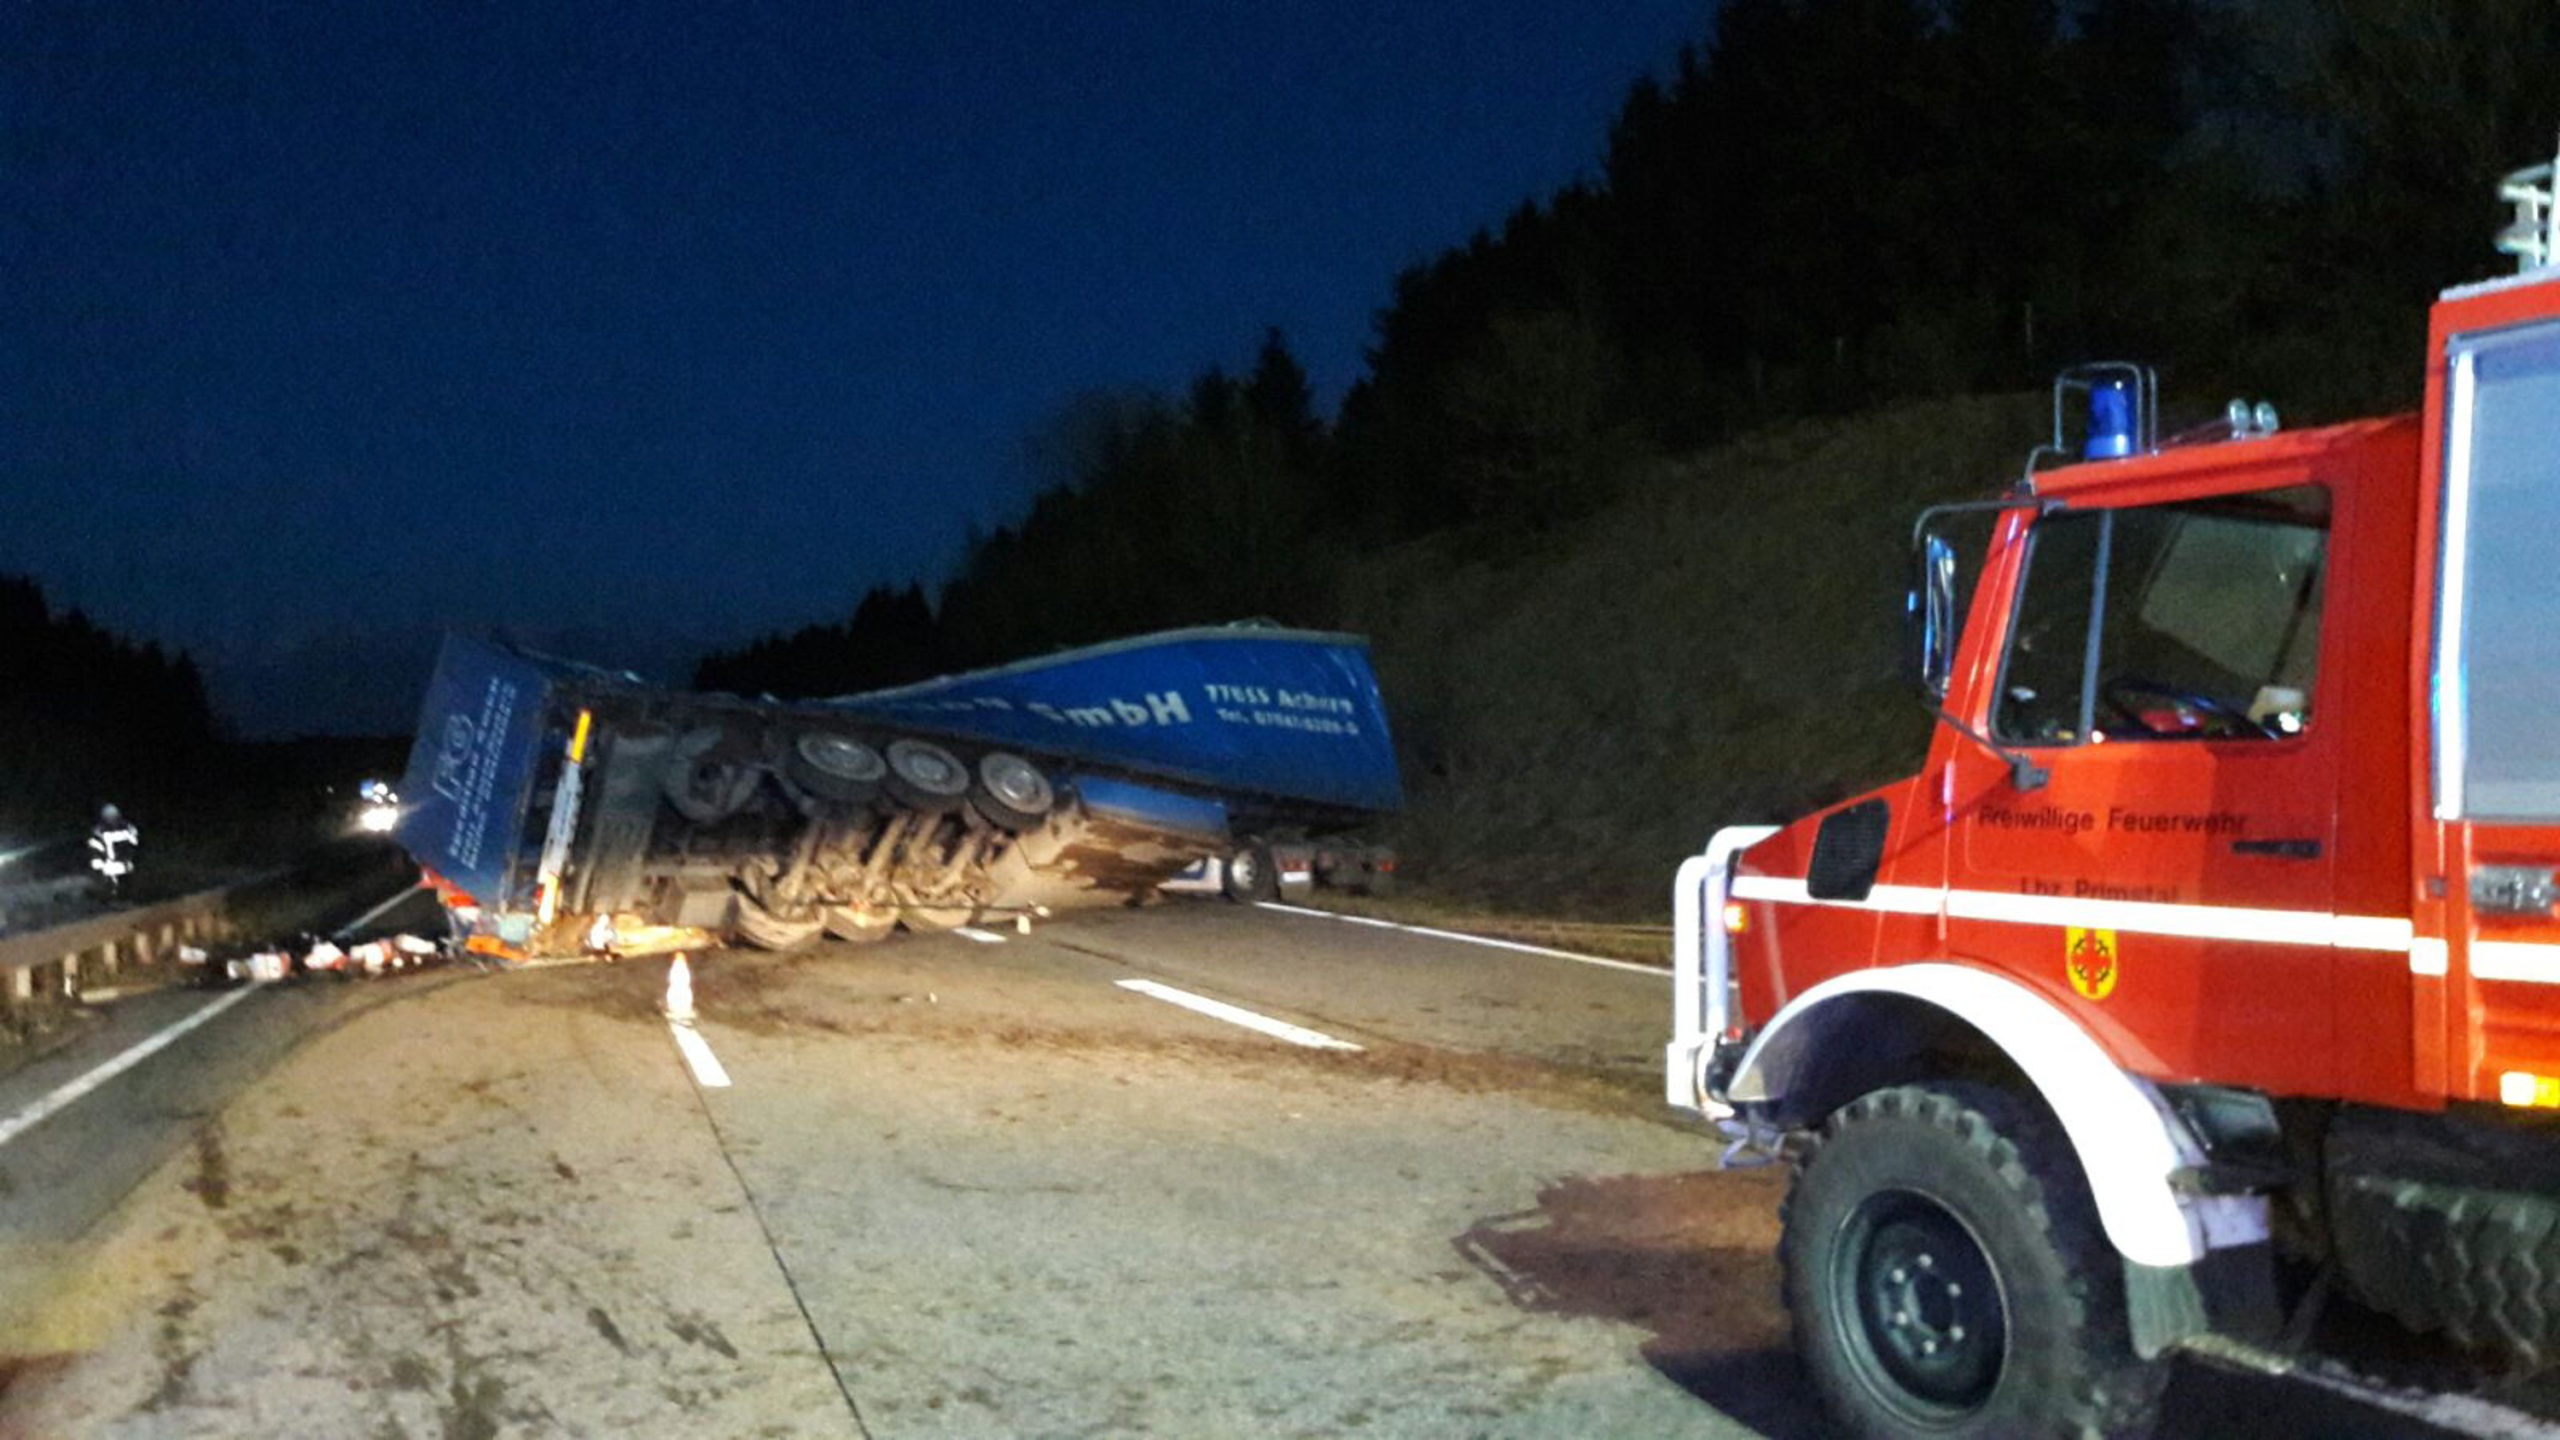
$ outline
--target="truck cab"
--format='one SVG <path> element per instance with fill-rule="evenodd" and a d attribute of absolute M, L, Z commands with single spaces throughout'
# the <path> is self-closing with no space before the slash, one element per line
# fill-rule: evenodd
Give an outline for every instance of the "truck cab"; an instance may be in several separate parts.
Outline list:
<path fill-rule="evenodd" d="M 2560 1353 L 2553 1323 L 2459 1277 L 2512 1256 L 2539 1265 L 2560 1217 L 2560 1138 L 2535 1112 L 2560 1106 L 2560 565 L 2560 302 L 2546 166 L 2507 181 L 2533 248 L 2521 275 L 2446 292 L 2433 307 L 2422 414 L 2280 433 L 2264 409 L 2236 403 L 2225 424 L 2161 443 L 2148 374 L 2123 365 L 2073 371 L 2056 387 L 2056 434 L 2003 494 L 1920 517 L 1909 613 L 1913 677 L 1939 720 L 1920 772 L 1788 825 L 1724 830 L 1675 887 L 1677 971 L 1666 1097 L 1798 1163 L 1784 1249 L 1800 1350 L 1843 1426 L 1857 1433 L 2006 1434 L 2140 1429 L 2160 1380 L 2151 1356 L 2202 1333 L 2267 1334 L 2287 1303 L 2274 1255 L 2312 1255 L 2362 1297 L 2410 1322 L 2546 1363 Z M 2072 397 L 2091 401 L 2077 463 L 2048 468 Z M 1988 541 L 1969 562 L 1954 536 L 1988 523 Z M 2465 1214 L 2518 1216 L 2485 1240 Z"/>

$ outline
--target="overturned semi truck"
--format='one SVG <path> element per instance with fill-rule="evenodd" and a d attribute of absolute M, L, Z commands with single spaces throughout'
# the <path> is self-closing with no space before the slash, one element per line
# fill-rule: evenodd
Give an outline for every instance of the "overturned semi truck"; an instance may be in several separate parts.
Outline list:
<path fill-rule="evenodd" d="M 1240 898 L 1266 898 L 1284 878 L 1381 885 L 1394 867 L 1384 850 L 1329 839 L 1400 806 L 1400 784 L 1383 706 L 1360 636 L 1236 625 L 1164 632 L 877 692 L 809 702 L 668 691 L 626 674 L 455 635 L 446 638 L 413 744 L 395 837 L 430 874 L 472 949 L 514 956 L 646 947 L 649 938 L 706 933 L 767 948 L 792 948 L 825 934 L 856 942 L 1062 908 L 1127 902 L 1204 874 Z"/>

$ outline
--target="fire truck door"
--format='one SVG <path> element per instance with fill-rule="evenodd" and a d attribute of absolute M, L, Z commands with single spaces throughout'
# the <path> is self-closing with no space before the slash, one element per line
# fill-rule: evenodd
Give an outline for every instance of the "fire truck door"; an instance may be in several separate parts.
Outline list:
<path fill-rule="evenodd" d="M 2422 943 L 2412 954 L 2412 969 L 2468 984 L 2444 1009 L 2451 1028 L 2439 1043 L 2421 1036 L 2420 1053 L 2446 1056 L 2437 1083 L 2454 1095 L 2542 1107 L 2560 1105 L 2560 1035 L 2551 1024 L 2553 985 L 2560 985 L 2560 725 L 2560 572 L 2551 549 L 2560 519 L 2560 321 L 2544 320 L 2455 335 L 2448 346 L 2435 665 L 2433 819 L 2444 829 L 2448 953 Z"/>
<path fill-rule="evenodd" d="M 1950 773 L 1949 948 L 2006 970 L 2068 1007 L 2140 1071 L 2317 1093 L 2327 1080 L 2332 1022 L 2330 922 L 2340 725 L 2322 723 L 2319 624 L 2328 536 L 2328 494 L 2313 485 L 2154 505 L 2056 511 L 2037 521 L 1987 717 L 1992 738 L 2031 756 L 2050 773 L 2043 787 L 2020 791 L 1997 758 L 1968 745 Z"/>

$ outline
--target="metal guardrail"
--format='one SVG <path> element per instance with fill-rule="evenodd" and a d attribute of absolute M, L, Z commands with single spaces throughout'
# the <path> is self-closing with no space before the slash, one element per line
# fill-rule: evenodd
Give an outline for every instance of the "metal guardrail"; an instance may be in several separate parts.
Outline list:
<path fill-rule="evenodd" d="M 141 907 L 113 911 L 45 929 L 0 937 L 0 1011 L 13 1014 L 46 999 L 75 996 L 92 978 L 109 979 L 128 966 L 150 967 L 173 955 L 180 945 L 229 938 L 235 929 L 228 903 L 239 885 L 211 889 Z"/>

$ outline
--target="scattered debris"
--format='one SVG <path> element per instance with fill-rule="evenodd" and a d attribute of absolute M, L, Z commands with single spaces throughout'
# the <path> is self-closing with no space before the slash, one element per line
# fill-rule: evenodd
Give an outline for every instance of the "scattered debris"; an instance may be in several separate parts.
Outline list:
<path fill-rule="evenodd" d="M 201 984 L 223 987 L 245 984 L 274 984 L 322 974 L 340 979 L 375 978 L 444 962 L 454 955 L 450 944 L 407 934 L 377 938 L 347 947 L 325 938 L 304 934 L 290 944 L 262 941 L 224 947 L 219 954 L 189 946 L 178 952 L 182 963 L 202 968 Z"/>

